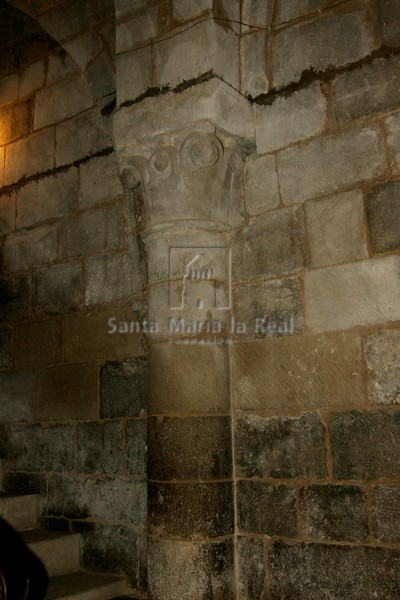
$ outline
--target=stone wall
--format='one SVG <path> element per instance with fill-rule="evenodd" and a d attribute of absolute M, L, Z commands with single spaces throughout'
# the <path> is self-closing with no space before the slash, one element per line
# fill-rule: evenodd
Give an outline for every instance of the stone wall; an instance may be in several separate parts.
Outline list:
<path fill-rule="evenodd" d="M 116 334 L 108 319 L 118 322 L 146 313 L 143 289 L 145 270 L 140 254 L 134 196 L 125 196 L 119 180 L 109 119 L 102 115 L 91 88 L 72 57 L 30 19 L 7 12 L 20 21 L 14 37 L 1 48 L 2 68 L 0 83 L 0 197 L 2 268 L 0 287 L 0 386 L 4 481 L 6 491 L 41 493 L 42 524 L 50 528 L 82 532 L 82 564 L 88 568 L 127 574 L 134 590 L 146 589 L 145 527 L 146 521 L 146 352 L 141 334 Z"/>

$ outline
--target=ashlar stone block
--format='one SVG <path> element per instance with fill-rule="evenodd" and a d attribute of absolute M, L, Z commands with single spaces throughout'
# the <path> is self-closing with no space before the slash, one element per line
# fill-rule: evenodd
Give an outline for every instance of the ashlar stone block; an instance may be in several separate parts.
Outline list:
<path fill-rule="evenodd" d="M 55 160 L 57 166 L 62 166 L 93 155 L 103 150 L 112 146 L 110 134 L 100 114 L 96 111 L 89 111 L 76 117 L 56 126 L 56 143 Z"/>
<path fill-rule="evenodd" d="M 108 202 L 121 195 L 123 191 L 119 177 L 117 164 L 114 153 L 103 157 L 97 157 L 86 163 L 80 166 L 79 173 L 80 178 L 79 201 L 80 206 L 85 207 L 93 206 L 104 202 Z"/>
<path fill-rule="evenodd" d="M 242 92 L 249 96 L 254 97 L 266 92 L 268 88 L 268 37 L 265 31 L 260 31 L 241 37 L 241 88 Z"/>
<path fill-rule="evenodd" d="M 393 543 L 398 543 L 400 539 L 400 525 L 398 516 L 400 508 L 400 488 L 396 486 L 391 486 L 377 485 L 372 488 L 372 522 L 373 534 L 376 539 L 382 542 Z"/>
<path fill-rule="evenodd" d="M 248 481 L 238 481 L 237 486 L 237 495 L 238 527 L 241 532 L 264 534 L 269 536 L 282 535 L 286 537 L 296 537 L 297 533 L 295 502 L 295 494 L 294 490 L 282 485 L 278 486 L 270 485 L 262 482 Z"/>
<path fill-rule="evenodd" d="M 38 314 L 58 314 L 75 310 L 80 307 L 82 299 L 81 278 L 81 263 L 64 263 L 62 264 L 55 264 L 48 267 L 36 271 L 34 275 L 34 296 L 33 305 L 34 311 Z"/>
<path fill-rule="evenodd" d="M 71 80 L 63 80 L 36 93 L 34 124 L 34 128 L 37 129 L 63 121 L 93 107 L 94 102 L 92 93 L 89 86 L 84 78 L 77 77 Z"/>
<path fill-rule="evenodd" d="M 52 262 L 56 259 L 57 253 L 57 232 L 55 226 L 44 226 L 33 229 L 12 234 L 6 239 L 4 251 L 4 257 L 5 267 L 10 273 L 24 271 L 37 266 Z"/>
<path fill-rule="evenodd" d="M 276 165 L 274 156 L 264 156 L 247 160 L 245 165 L 246 205 L 248 212 L 252 215 L 277 207 L 280 201 Z"/>
<path fill-rule="evenodd" d="M 10 185 L 18 181 L 23 178 L 52 169 L 54 166 L 55 136 L 55 132 L 53 128 L 47 128 L 43 130 L 13 143 L 7 146 L 5 160 L 5 184 Z"/>
<path fill-rule="evenodd" d="M 116 57 L 116 65 L 117 71 L 116 76 L 117 102 L 118 106 L 124 103 L 137 98 L 151 87 L 152 78 L 151 61 L 151 47 L 137 49 L 130 53 L 125 53 Z"/>
<path fill-rule="evenodd" d="M 397 251 L 400 247 L 400 181 L 396 181 L 376 186 L 367 194 L 366 199 L 367 217 L 369 233 L 373 252 L 377 254 L 382 252 Z"/>
<path fill-rule="evenodd" d="M 139 417 L 146 408 L 147 404 L 147 361 L 143 358 L 131 358 L 121 362 L 108 362 L 101 368 L 100 375 L 100 414 L 101 418 L 135 417 Z"/>
<path fill-rule="evenodd" d="M 24 421 L 30 421 L 33 416 L 33 398 L 34 390 L 33 371 L 29 370 L 15 370 L 11 371 L 0 371 L 0 417 L 2 423 Z"/>
<path fill-rule="evenodd" d="M 392 161 L 395 172 L 400 172 L 400 114 L 396 114 L 389 117 L 385 122 L 385 126 L 391 161 Z"/>
<path fill-rule="evenodd" d="M 31 126 L 31 102 L 24 102 L 0 110 L 0 143 L 1 145 L 9 143 L 29 133 Z"/>
<path fill-rule="evenodd" d="M 370 400 L 373 404 L 379 405 L 400 404 L 400 330 L 384 330 L 373 334 L 367 337 L 364 341 L 364 353 L 368 368 L 368 392 Z"/>
<path fill-rule="evenodd" d="M 378 11 L 382 40 L 385 45 L 394 46 L 398 46 L 398 29 L 400 21 L 400 6 L 396 0 L 378 0 Z"/>

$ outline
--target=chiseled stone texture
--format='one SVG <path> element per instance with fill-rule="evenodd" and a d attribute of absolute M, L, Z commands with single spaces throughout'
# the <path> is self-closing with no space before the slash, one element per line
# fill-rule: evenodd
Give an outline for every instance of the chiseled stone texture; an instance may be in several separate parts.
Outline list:
<path fill-rule="evenodd" d="M 211 591 L 215 598 L 234 598 L 234 552 L 232 540 L 221 540 L 214 542 L 196 542 L 155 539 L 149 538 L 148 568 L 150 597 L 172 600 L 181 600 L 185 598 L 196 598 L 196 600 L 209 600 Z"/>
<path fill-rule="evenodd" d="M 341 123 L 381 111 L 386 111 L 397 107 L 400 102 L 400 56 L 396 55 L 388 58 L 379 58 L 369 64 L 361 66 L 358 70 L 354 70 L 338 75 L 333 84 L 333 95 L 336 119 Z"/>
<path fill-rule="evenodd" d="M 55 139 L 55 133 L 54 128 L 47 128 L 41 131 L 13 143 L 6 148 L 5 167 L 5 184 L 10 185 L 17 182 L 21 179 L 39 173 L 44 172 L 54 167 Z"/>
<path fill-rule="evenodd" d="M 93 95 L 87 82 L 83 77 L 75 77 L 77 78 L 63 80 L 36 93 L 35 102 L 34 129 L 39 129 L 62 121 L 72 117 L 93 107 L 94 102 Z"/>
<path fill-rule="evenodd" d="M 313 83 L 309 87 L 300 90 L 286 97 L 278 96 L 271 105 L 258 106 L 256 112 L 256 137 L 257 149 L 258 153 L 270 152 L 300 141 L 306 140 L 321 133 L 325 124 L 326 100 L 322 93 L 320 83 Z"/>
<path fill-rule="evenodd" d="M 378 10 L 382 40 L 385 45 L 398 46 L 399 38 L 400 10 L 399 3 L 395 0 L 378 0 Z"/>
<path fill-rule="evenodd" d="M 43 226 L 27 231 L 21 231 L 7 237 L 5 244 L 4 260 L 6 270 L 11 273 L 21 271 L 25 271 L 30 268 L 49 263 L 55 260 L 57 256 L 57 230 L 55 226 Z"/>
<path fill-rule="evenodd" d="M 244 477 L 303 478 L 322 479 L 325 474 L 325 427 L 318 413 L 304 413 L 299 417 L 262 417 L 258 415 L 252 415 L 242 416 L 237 419 L 235 437 L 237 469 L 237 475 Z"/>
<path fill-rule="evenodd" d="M 291 545 L 277 541 L 272 544 L 269 555 L 271 596 L 274 600 L 287 599 L 306 600 L 310 599 L 327 600 L 341 600 L 345 598 L 356 600 L 376 599 L 381 600 L 396 600 L 400 592 L 400 551 L 382 548 L 319 544 L 301 544 Z"/>
<path fill-rule="evenodd" d="M 251 215 L 271 209 L 276 208 L 280 202 L 276 165 L 274 156 L 264 156 L 246 160 L 244 173 L 245 179 L 246 206 L 247 210 Z"/>
<path fill-rule="evenodd" d="M 300 489 L 300 499 L 299 504 L 302 523 L 302 533 L 307 539 L 338 541 L 365 541 L 368 535 L 368 528 L 366 494 L 362 488 L 354 485 L 313 485 Z"/>
<path fill-rule="evenodd" d="M 400 319 L 400 305 L 398 300 L 400 293 L 400 283 L 398 275 L 400 264 L 399 256 L 389 256 L 383 258 L 336 266 L 306 272 L 304 281 L 305 299 L 305 320 L 313 331 L 325 331 L 348 328 L 357 325 L 377 323 Z"/>
<path fill-rule="evenodd" d="M 366 197 L 367 219 L 372 249 L 374 253 L 393 251 L 400 249 L 400 181 L 395 181 L 376 186 L 368 193 Z"/>
<path fill-rule="evenodd" d="M 149 534 L 157 534 L 162 537 L 194 540 L 216 538 L 233 533 L 234 526 L 233 509 L 233 491 L 231 482 L 205 483 L 160 483 L 148 482 L 149 504 L 149 521 L 148 528 Z"/>
<path fill-rule="evenodd" d="M 241 62 L 241 89 L 243 93 L 252 97 L 257 97 L 258 95 L 266 92 L 268 88 L 268 43 L 269 39 L 265 31 L 257 31 L 241 38 L 241 50 L 240 54 Z"/>
<path fill-rule="evenodd" d="M 285 335 L 291 335 L 302 332 L 301 280 L 294 277 L 280 280 L 251 284 L 235 285 L 233 289 L 233 315 L 236 320 L 235 326 L 231 322 L 231 333 L 237 333 L 237 339 L 265 337 L 273 337 Z M 245 323 L 245 331 L 241 331 L 242 323 Z"/>
<path fill-rule="evenodd" d="M 238 588 L 241 600 L 250 600 L 263 597 L 263 593 L 266 594 L 265 585 L 265 560 L 265 552 L 263 539 L 257 538 L 253 538 L 245 536 L 237 536 L 236 546 L 238 565 Z"/>
<path fill-rule="evenodd" d="M 39 424 L 31 425 L 14 425 L 11 430 L 10 437 L 10 442 L 13 453 L 11 462 L 14 471 L 44 471 L 59 472 L 72 470 L 74 466 L 75 438 L 75 425 L 57 424 L 46 426 Z"/>
<path fill-rule="evenodd" d="M 37 181 L 33 181 L 20 188 L 18 195 L 18 207 L 16 224 L 18 228 L 28 227 L 49 219 L 57 218 L 65 216 L 74 211 L 77 206 L 78 182 L 78 169 L 72 168 L 65 172 L 59 173 L 55 175 L 43 178 Z"/>
<path fill-rule="evenodd" d="M 49 319 L 41 321 L 17 324 L 15 331 L 15 366 L 20 367 L 26 367 L 38 365 L 53 364 L 59 361 L 61 357 L 61 322 L 57 319 Z"/>
<path fill-rule="evenodd" d="M 132 52 L 117 56 L 116 62 L 117 68 L 116 78 L 117 98 L 117 105 L 119 106 L 126 102 L 137 98 L 151 87 L 152 80 L 151 59 L 151 46 L 143 48 L 137 49 Z"/>
<path fill-rule="evenodd" d="M 223 28 L 213 20 L 206 20 L 175 36 L 154 46 L 155 86 L 169 85 L 173 87 L 184 81 L 190 80 L 200 76 L 210 71 L 214 71 L 217 75 L 237 89 L 239 88 L 239 58 L 238 37 L 232 30 Z"/>
<path fill-rule="evenodd" d="M 286 537 L 296 537 L 297 533 L 295 499 L 295 491 L 283 485 L 275 486 L 261 482 L 249 481 L 237 481 L 237 495 L 238 527 L 241 532 L 249 532 L 270 535 L 268 536 L 282 535 Z"/>
<path fill-rule="evenodd" d="M 139 417 L 145 411 L 147 404 L 147 361 L 143 358 L 130 358 L 122 362 L 108 362 L 101 368 L 100 375 L 100 418 L 106 418 L 131 417 Z"/>
<path fill-rule="evenodd" d="M 385 126 L 387 134 L 387 139 L 391 160 L 393 161 L 394 169 L 400 172 L 400 113 L 395 115 L 391 116 L 385 121 Z"/>
<path fill-rule="evenodd" d="M 364 219 L 364 211 L 363 196 L 361 190 L 353 190 L 330 197 L 308 202 L 305 205 L 306 222 L 308 237 L 310 267 L 321 267 L 341 263 L 351 262 L 359 259 L 368 258 L 367 235 Z"/>
<path fill-rule="evenodd" d="M 249 343 L 237 343 L 232 346 L 232 385 L 235 407 L 241 410 L 275 410 L 280 408 L 305 410 L 309 409 L 336 406 L 358 406 L 364 403 L 361 354 L 361 342 L 358 336 L 352 333 L 340 333 L 316 336 L 291 336 L 271 339 Z"/>
<path fill-rule="evenodd" d="M 159 480 L 203 480 L 222 479 L 232 476 L 231 432 L 231 421 L 229 417 L 212 417 L 166 418 L 161 420 L 156 417 L 148 419 L 149 443 L 149 460 L 148 475 L 150 479 Z M 195 452 L 189 450 L 196 448 Z"/>
<path fill-rule="evenodd" d="M 0 322 L 7 322 L 16 321 L 25 318 L 29 315 L 30 307 L 31 283 L 31 279 L 30 275 L 23 275 L 5 279 L 5 278 L 0 279 Z"/>
<path fill-rule="evenodd" d="M 227 348 L 220 345 L 212 344 L 183 345 L 167 343 L 163 344 L 152 344 L 149 348 L 149 414 L 177 414 L 187 415 L 191 413 L 229 413 L 229 385 L 228 381 L 229 373 Z"/>
<path fill-rule="evenodd" d="M 369 54 L 373 49 L 373 28 L 367 17 L 365 9 L 351 12 L 336 14 L 332 13 L 321 16 L 315 20 L 279 32 L 276 37 L 275 54 L 276 59 L 274 67 L 273 83 L 274 87 L 281 87 L 300 79 L 301 74 L 309 69 L 322 70 L 332 66 L 339 66 L 354 62 Z M 349 40 L 345 45 L 343 39 Z"/>
<path fill-rule="evenodd" d="M 11 371 L 0 371 L 0 419 L 2 423 L 24 421 L 28 421 L 32 420 L 33 414 L 33 404 L 34 388 L 33 371 L 29 370 L 15 370 Z"/>
<path fill-rule="evenodd" d="M 378 177 L 384 173 L 387 167 L 384 148 L 380 132 L 376 127 L 362 127 L 348 130 L 312 141 L 305 145 L 284 150 L 278 155 L 278 172 L 283 200 L 287 204 L 291 204 L 322 195 L 335 192 L 349 186 Z"/>
<path fill-rule="evenodd" d="M 77 428 L 77 447 L 76 468 L 77 472 L 84 473 L 116 473 L 122 470 L 122 427 L 120 421 L 116 420 L 115 421 L 78 423 Z"/>
<path fill-rule="evenodd" d="M 93 155 L 112 146 L 110 134 L 103 119 L 99 113 L 95 111 L 90 111 L 85 113 L 56 126 L 56 141 L 55 158 L 56 166 L 62 166 Z"/>
<path fill-rule="evenodd" d="M 400 330 L 385 330 L 373 334 L 367 337 L 364 342 L 364 353 L 368 368 L 368 389 L 369 397 L 372 403 L 377 405 L 396 404 L 400 403 Z"/>
<path fill-rule="evenodd" d="M 398 517 L 400 509 L 400 487 L 379 485 L 372 488 L 372 528 L 374 537 L 381 542 L 396 543 L 400 542 L 400 522 Z"/>
<path fill-rule="evenodd" d="M 36 271 L 34 275 L 34 292 L 33 309 L 36 314 L 60 314 L 80 308 L 82 298 L 81 281 L 81 263 L 64 263 L 62 264 L 56 264 Z"/>
<path fill-rule="evenodd" d="M 255 217 L 235 236 L 233 251 L 233 272 L 234 278 L 242 281 L 283 274 L 299 270 L 304 266 L 304 215 L 301 208 L 295 207 L 275 210 Z"/>
<path fill-rule="evenodd" d="M 79 201 L 80 207 L 88 207 L 110 201 L 123 193 L 122 186 L 118 176 L 118 171 L 116 159 L 114 153 L 106 156 L 93 158 L 92 160 L 80 166 L 79 172 L 80 180 Z"/>
<path fill-rule="evenodd" d="M 367 480 L 379 478 L 394 479 L 399 479 L 400 473 L 400 465 L 398 459 L 400 448 L 400 412 L 390 411 L 366 413 L 356 412 L 334 414 L 331 419 L 330 430 L 334 477 L 338 479 L 350 479 Z"/>
<path fill-rule="evenodd" d="M 36 375 L 36 392 L 35 415 L 39 421 L 51 420 L 71 420 L 94 419 L 98 418 L 98 369 L 96 363 L 82 363 L 78 364 L 66 364 L 38 369 Z"/>

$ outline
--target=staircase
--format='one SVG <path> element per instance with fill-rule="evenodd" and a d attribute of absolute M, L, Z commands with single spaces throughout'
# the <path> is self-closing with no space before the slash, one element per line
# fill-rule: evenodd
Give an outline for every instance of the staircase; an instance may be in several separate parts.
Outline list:
<path fill-rule="evenodd" d="M 18 530 L 29 547 L 42 561 L 46 567 L 50 580 L 46 600 L 94 600 L 123 599 L 134 598 L 126 595 L 127 591 L 125 577 L 84 571 L 80 570 L 80 535 L 67 533 L 44 530 L 38 528 L 38 495 L 13 495 L 0 492 L 0 515 L 11 525 Z"/>

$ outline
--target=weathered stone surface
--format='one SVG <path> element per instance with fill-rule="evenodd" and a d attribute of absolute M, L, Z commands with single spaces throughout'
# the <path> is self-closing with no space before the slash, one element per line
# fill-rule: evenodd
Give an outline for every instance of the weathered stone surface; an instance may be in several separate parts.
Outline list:
<path fill-rule="evenodd" d="M 231 333 L 236 334 L 237 339 L 253 338 L 276 337 L 284 335 L 293 335 L 302 331 L 301 282 L 298 278 L 288 278 L 255 284 L 237 285 L 233 286 L 233 315 L 236 321 L 231 323 Z"/>
<path fill-rule="evenodd" d="M 55 132 L 53 128 L 47 128 L 42 131 L 36 133 L 7 146 L 5 161 L 5 184 L 10 185 L 26 177 L 39 173 L 44 172 L 54 167 L 55 136 Z"/>
<path fill-rule="evenodd" d="M 400 21 L 400 6 L 396 0 L 378 0 L 378 10 L 382 40 L 384 44 L 391 46 L 398 46 L 398 29 Z"/>
<path fill-rule="evenodd" d="M 19 74 L 14 73 L 2 78 L 0 89 L 0 107 L 16 102 L 18 97 L 19 81 Z"/>
<path fill-rule="evenodd" d="M 385 330 L 376 333 L 367 337 L 364 342 L 364 353 L 368 368 L 368 391 L 371 402 L 378 405 L 383 404 L 396 404 L 400 403 L 400 330 Z"/>
<path fill-rule="evenodd" d="M 31 125 L 31 106 L 30 102 L 24 102 L 0 110 L 0 143 L 1 145 L 9 143 L 25 135 L 30 131 Z"/>
<path fill-rule="evenodd" d="M 330 429 L 334 476 L 339 479 L 374 479 L 378 478 L 399 479 L 400 465 L 398 459 L 400 448 L 400 413 L 393 411 L 377 413 L 367 413 L 353 412 L 333 415 L 331 420 Z"/>
<path fill-rule="evenodd" d="M 234 278 L 241 280 L 249 280 L 292 272 L 300 269 L 304 264 L 304 216 L 302 210 L 297 208 L 285 208 L 262 214 L 251 220 L 249 225 L 236 235 L 233 250 L 233 270 Z"/>
<path fill-rule="evenodd" d="M 27 323 L 17 324 L 15 331 L 15 348 L 14 353 L 15 359 L 15 366 L 20 367 L 28 367 L 38 365 L 54 364 L 61 359 L 61 322 L 57 319 L 50 319 L 42 321 Z"/>
<path fill-rule="evenodd" d="M 228 356 L 226 348 L 215 344 L 187 345 L 165 344 L 154 344 L 149 347 L 149 414 L 177 414 L 187 415 L 191 413 L 227 413 L 229 409 Z"/>
<path fill-rule="evenodd" d="M 250 159 L 246 161 L 245 167 L 246 199 L 246 207 L 248 212 L 252 215 L 277 207 L 280 201 L 276 165 L 274 156 L 263 156 L 256 159 Z"/>
<path fill-rule="evenodd" d="M 141 416 L 146 409 L 147 403 L 147 361 L 143 358 L 130 358 L 123 362 L 119 363 L 107 363 L 101 368 L 100 375 L 100 418 L 137 417 Z"/>
<path fill-rule="evenodd" d="M 132 251 L 130 253 L 126 253 L 105 254 L 88 258 L 85 262 L 85 287 L 84 294 L 85 304 L 88 305 L 113 302 L 128 298 L 132 295 L 142 290 L 142 275 L 141 260 L 138 251 L 136 256 Z"/>
<path fill-rule="evenodd" d="M 4 259 L 6 271 L 11 272 L 25 271 L 33 267 L 52 262 L 57 256 L 57 229 L 53 226 L 42 226 L 32 230 L 19 232 L 8 236 L 5 243 Z"/>
<path fill-rule="evenodd" d="M 78 169 L 72 168 L 67 171 L 35 181 L 29 183 L 21 188 L 18 193 L 18 200 L 17 225 L 20 228 L 31 226 L 46 220 L 65 216 L 72 212 L 77 206 L 78 180 Z"/>
<path fill-rule="evenodd" d="M 149 534 L 158 534 L 164 537 L 176 537 L 180 539 L 190 539 L 197 540 L 206 538 L 210 539 L 233 533 L 233 491 L 231 482 L 202 484 L 190 483 L 181 483 L 163 484 L 150 482 L 148 487 L 149 499 Z M 179 520 L 175 517 L 179 514 Z"/>
<path fill-rule="evenodd" d="M 319 540 L 356 541 L 365 541 L 368 535 L 368 529 L 366 495 L 365 491 L 360 487 L 352 485 L 331 485 L 314 485 L 300 489 L 300 513 L 302 521 L 302 531 L 306 538 Z"/>
<path fill-rule="evenodd" d="M 119 23 L 116 28 L 116 50 L 117 54 L 125 53 L 131 50 L 136 46 L 141 45 L 144 40 L 148 40 L 154 38 L 157 32 L 156 28 L 157 24 L 154 22 L 156 18 L 155 12 L 147 9 L 141 12 L 136 13 L 132 18 Z"/>
<path fill-rule="evenodd" d="M 123 479 L 121 478 L 109 478 L 94 481 L 91 490 L 91 504 L 93 517 L 110 521 L 128 523 L 134 525 L 141 525 L 145 523 L 147 512 L 147 487 L 145 481 Z"/>
<path fill-rule="evenodd" d="M 276 62 L 274 66 L 273 85 L 277 87 L 281 87 L 299 79 L 302 73 L 310 69 L 323 70 L 331 66 L 339 66 L 357 61 L 370 53 L 373 49 L 374 38 L 372 24 L 366 20 L 366 14 L 364 10 L 360 10 L 339 14 L 329 13 L 314 20 L 289 29 L 284 29 L 276 36 L 275 49 Z M 349 40 L 347 44 L 342 43 L 343 39 Z M 291 55 L 291 60 L 286 59 Z"/>
<path fill-rule="evenodd" d="M 98 415 L 98 369 L 96 363 L 82 363 L 78 364 L 66 364 L 36 370 L 36 394 L 35 415 L 37 419 L 42 421 L 49 420 L 67 420 L 96 419 Z"/>
<path fill-rule="evenodd" d="M 387 134 L 387 138 L 389 149 L 390 156 L 393 163 L 393 169 L 400 173 L 400 115 L 397 114 L 390 117 L 385 121 L 385 126 Z"/>
<path fill-rule="evenodd" d="M 120 421 L 79 423 L 77 426 L 77 446 L 76 471 L 84 473 L 116 473 L 122 470 L 122 427 Z"/>
<path fill-rule="evenodd" d="M 137 355 L 143 355 L 142 333 L 124 333 L 112 332 L 108 320 L 114 318 L 116 323 L 137 318 L 130 305 L 103 308 L 92 312 L 86 312 L 64 317 L 64 344 L 65 360 L 78 362 L 99 359 L 108 359 Z"/>
<path fill-rule="evenodd" d="M 81 534 L 83 540 L 82 549 L 82 565 L 89 570 L 123 574 L 128 576 L 129 582 L 135 590 L 145 591 L 146 585 L 146 534 L 127 527 L 89 523 L 73 522 L 73 531 Z"/>
<path fill-rule="evenodd" d="M 400 262 L 398 256 L 389 256 L 384 258 L 362 261 L 352 264 L 337 266 L 306 272 L 304 283 L 306 321 L 312 331 L 326 331 L 346 328 L 358 325 L 377 323 L 400 319 L 400 305 L 398 301 L 400 290 L 400 282 L 398 276 Z M 345 289 L 347 294 L 342 294 Z"/>
<path fill-rule="evenodd" d="M 237 484 L 237 495 L 238 527 L 243 532 L 249 532 L 266 534 L 270 536 L 278 535 L 282 535 L 286 537 L 297 537 L 297 532 L 295 502 L 295 491 L 283 485 L 277 486 L 270 485 L 262 482 L 246 481 L 239 481 Z"/>
<path fill-rule="evenodd" d="M 30 65 L 24 69 L 21 73 L 20 77 L 19 94 L 19 98 L 23 98 L 31 95 L 37 90 L 44 86 L 45 80 L 45 65 L 44 61 L 39 61 Z"/>
<path fill-rule="evenodd" d="M 315 201 L 310 201 L 305 204 L 306 223 L 307 227 L 310 267 L 319 267 L 342 263 L 350 262 L 368 257 L 367 239 L 366 228 L 364 222 L 364 211 L 363 196 L 361 190 L 353 190 Z"/>
<path fill-rule="evenodd" d="M 72 425 L 62 425 L 58 424 L 46 426 L 38 424 L 24 426 L 14 425 L 11 430 L 10 441 L 13 451 L 13 458 L 12 463 L 14 471 L 69 471 L 73 469 L 74 463 L 75 433 L 75 427 Z"/>
<path fill-rule="evenodd" d="M 29 315 L 30 307 L 31 277 L 23 275 L 16 277 L 0 279 L 0 322 L 6 322 L 17 321 Z"/>
<path fill-rule="evenodd" d="M 270 105 L 258 106 L 256 112 L 256 137 L 257 149 L 259 153 L 270 152 L 317 135 L 323 130 L 325 122 L 326 102 L 319 83 L 313 83 L 308 87 L 285 97 L 279 97 Z"/>
<path fill-rule="evenodd" d="M 62 516 L 67 518 L 84 519 L 91 516 L 90 506 L 89 483 L 88 479 L 80 479 L 54 474 L 49 477 L 48 484 L 48 504 L 47 515 Z"/>
<path fill-rule="evenodd" d="M 117 72 L 116 76 L 117 88 L 117 102 L 118 106 L 130 100 L 134 100 L 151 87 L 152 80 L 151 63 L 151 46 L 143 48 L 137 49 L 132 52 L 117 56 Z"/>
<path fill-rule="evenodd" d="M 400 487 L 378 485 L 372 488 L 372 524 L 373 534 L 376 539 L 382 542 L 394 543 L 398 543 L 400 539 L 400 523 L 398 518 L 400 507 Z"/>
<path fill-rule="evenodd" d="M 34 389 L 33 372 L 30 370 L 15 370 L 11 371 L 0 371 L 0 420 L 2 423 L 9 422 L 28 421 L 32 419 L 33 413 L 33 399 Z"/>
<path fill-rule="evenodd" d="M 79 74 L 79 69 L 77 63 L 72 59 L 70 55 L 65 52 L 64 49 L 60 49 L 60 51 L 52 54 L 48 59 L 47 76 L 46 81 L 48 86 L 57 82 L 61 79 Z"/>
<path fill-rule="evenodd" d="M 13 352 L 13 332 L 11 328 L 0 327 L 0 369 L 6 369 L 11 367 L 12 358 Z"/>
<path fill-rule="evenodd" d="M 15 203 L 15 193 L 8 193 L 0 196 L 0 235 L 4 235 L 14 230 L 15 226 L 15 216 L 16 210 Z"/>
<path fill-rule="evenodd" d="M 396 250 L 400 247 L 400 182 L 394 181 L 374 187 L 366 197 L 367 219 L 372 249 L 374 253 L 386 252 Z"/>
<path fill-rule="evenodd" d="M 380 58 L 355 70 L 339 75 L 335 80 L 333 86 L 333 95 L 335 106 L 335 113 L 337 120 L 341 123 L 377 112 L 390 110 L 397 107 L 400 102 L 400 94 L 399 90 L 400 84 L 400 57 L 396 55 L 388 58 Z"/>
<path fill-rule="evenodd" d="M 237 469 L 239 477 L 306 478 L 322 479 L 325 473 L 325 451 L 324 444 L 325 428 L 319 415 L 315 413 L 303 413 L 299 418 L 285 417 L 275 417 L 267 418 L 256 415 L 245 416 L 237 418 L 235 437 Z"/>
<path fill-rule="evenodd" d="M 97 252 L 103 252 L 107 249 L 114 249 L 120 247 L 122 243 L 122 215 L 121 204 L 118 203 L 104 209 L 99 209 L 91 210 L 65 220 L 60 224 L 59 237 L 59 255 L 61 259 L 83 256 Z"/>
<path fill-rule="evenodd" d="M 266 594 L 265 585 L 265 558 L 264 543 L 262 539 L 242 536 L 237 536 L 236 546 L 238 565 L 238 588 L 241 600 L 250 600 L 263 597 L 263 593 Z"/>
<path fill-rule="evenodd" d="M 181 32 L 179 36 L 174 36 L 154 46 L 155 82 L 157 86 L 169 85 L 173 87 L 184 81 L 190 80 L 212 71 L 237 89 L 239 88 L 239 75 L 238 36 L 231 30 L 222 28 L 212 20 L 208 20 L 195 25 L 188 30 Z"/>
<path fill-rule="evenodd" d="M 235 594 L 234 587 L 234 553 L 231 539 L 210 543 L 155 539 L 149 538 L 149 592 L 153 597 L 174 600 L 180 600 L 185 597 L 200 600 L 209 600 L 211 591 L 216 598 L 233 598 Z"/>
<path fill-rule="evenodd" d="M 232 345 L 232 356 L 233 374 L 232 387 L 236 409 L 242 410 L 275 410 L 280 408 L 305 410 L 319 407 L 340 406 L 357 406 L 364 403 L 361 355 L 361 342 L 358 336 L 352 333 L 340 333 L 317 336 L 290 336 L 250 343 L 236 344 Z"/>
<path fill-rule="evenodd" d="M 232 474 L 231 436 L 231 417 L 210 417 L 168 418 L 160 419 L 153 417 L 148 420 L 149 440 L 149 460 L 148 475 L 150 479 L 159 480 L 208 480 L 229 478 Z"/>
<path fill-rule="evenodd" d="M 268 88 L 268 44 L 269 38 L 264 31 L 258 31 L 242 37 L 241 44 L 241 89 L 243 93 L 252 97 L 257 97 L 258 95 L 266 92 Z"/>
<path fill-rule="evenodd" d="M 38 314 L 58 314 L 71 311 L 80 307 L 82 298 L 81 283 L 81 263 L 65 263 L 63 264 L 58 264 L 36 271 L 34 278 L 34 287 L 35 291 L 34 302 L 34 311 Z"/>
<path fill-rule="evenodd" d="M 79 205 L 83 207 L 87 207 L 92 206 L 113 200 L 115 197 L 120 196 L 123 192 L 122 186 L 118 176 L 118 170 L 115 155 L 111 154 L 103 157 L 94 158 L 86 164 L 81 165 L 79 172 L 80 176 Z"/>
<path fill-rule="evenodd" d="M 284 150 L 278 156 L 278 173 L 280 180 L 282 196 L 286 204 L 291 204 L 316 197 L 323 194 L 333 193 L 343 188 L 368 180 L 373 179 L 383 174 L 386 168 L 385 154 L 379 129 L 364 127 L 350 130 L 312 141 L 305 145 Z"/>
<path fill-rule="evenodd" d="M 75 77 L 73 80 L 69 79 L 63 80 L 36 93 L 34 124 L 34 129 L 40 129 L 49 125 L 55 124 L 72 117 L 93 107 L 94 102 L 92 93 L 86 80 L 82 77 Z"/>
<path fill-rule="evenodd" d="M 56 145 L 55 156 L 56 166 L 66 165 L 83 158 L 94 155 L 107 148 L 112 146 L 110 135 L 102 118 L 96 111 L 90 111 L 76 117 L 56 126 Z"/>
<path fill-rule="evenodd" d="M 125 432 L 125 465 L 124 469 L 131 475 L 147 477 L 147 423 L 145 419 L 135 420 L 127 420 Z"/>
<path fill-rule="evenodd" d="M 289 3 L 285 0 L 278 0 L 275 20 L 274 23 L 279 24 L 294 20 L 302 16 L 316 12 L 325 6 L 330 0 L 293 0 Z"/>
<path fill-rule="evenodd" d="M 271 547 L 269 557 L 271 568 L 271 596 L 274 600 L 287 599 L 305 600 L 311 598 L 321 600 L 340 600 L 345 597 L 354 600 L 363 600 L 367 598 L 383 600 L 396 600 L 400 590 L 400 578 L 399 574 L 400 556 L 399 551 L 381 548 L 307 544 L 289 545 L 276 540 Z"/>

